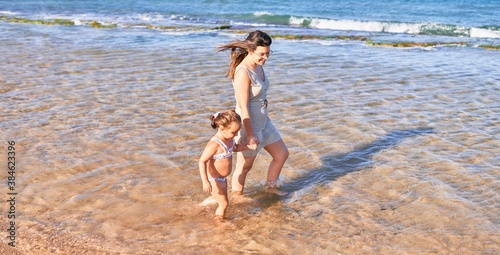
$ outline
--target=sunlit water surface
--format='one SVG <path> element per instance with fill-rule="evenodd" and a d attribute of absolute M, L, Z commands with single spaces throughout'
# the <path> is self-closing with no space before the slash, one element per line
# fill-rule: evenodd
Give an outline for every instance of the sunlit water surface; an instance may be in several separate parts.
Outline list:
<path fill-rule="evenodd" d="M 215 206 L 197 206 L 208 196 L 203 193 L 197 165 L 199 155 L 214 132 L 207 117 L 216 111 L 234 107 L 233 91 L 229 80 L 223 76 L 229 62 L 227 53 L 215 53 L 215 47 L 235 38 L 225 34 L 177 35 L 125 30 L 112 32 L 88 28 L 43 27 L 32 25 L 6 24 L 1 32 L 2 64 L 0 68 L 1 138 L 17 142 L 17 198 L 18 249 L 28 254 L 79 252 L 93 254 L 245 254 L 496 254 L 500 243 L 500 138 L 500 69 L 498 52 L 471 48 L 388 48 L 367 46 L 359 42 L 320 44 L 316 42 L 275 40 L 272 54 L 265 66 L 272 85 L 269 95 L 270 116 L 280 131 L 291 153 L 282 173 L 282 188 L 291 193 L 285 198 L 271 197 L 262 192 L 269 156 L 262 152 L 247 181 L 246 200 L 231 198 L 227 221 L 221 223 L 211 219 Z M 2 219 L 2 229 L 8 223 Z M 2 190 L 8 190 L 2 181 Z"/>

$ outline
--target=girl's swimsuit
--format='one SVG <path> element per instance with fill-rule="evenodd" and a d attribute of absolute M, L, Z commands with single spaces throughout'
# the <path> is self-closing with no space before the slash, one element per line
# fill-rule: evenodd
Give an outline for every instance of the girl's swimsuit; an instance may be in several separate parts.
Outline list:
<path fill-rule="evenodd" d="M 215 160 L 227 158 L 231 157 L 233 155 L 233 151 L 235 147 L 235 143 L 233 141 L 233 145 L 232 147 L 228 149 L 224 142 L 220 139 L 216 137 L 212 137 L 211 140 L 216 141 L 224 151 L 223 153 L 213 155 L 213 159 Z"/>
<path fill-rule="evenodd" d="M 231 148 L 227 148 L 227 147 L 222 140 L 216 137 L 212 137 L 211 141 L 212 140 L 217 142 L 222 149 L 223 147 L 224 152 L 219 154 L 215 154 L 212 158 L 215 160 L 223 159 L 232 157 L 235 146 L 235 144 L 233 140 L 233 145 Z M 226 181 L 226 177 L 216 177 L 214 178 L 210 178 L 209 181 L 217 181 L 224 182 Z"/>
<path fill-rule="evenodd" d="M 210 178 L 209 181 L 216 181 L 225 182 L 226 181 L 226 177 L 217 177 L 215 178 Z"/>
<path fill-rule="evenodd" d="M 264 72 L 263 75 L 264 79 L 262 79 L 252 70 L 246 66 L 241 64 L 236 68 L 235 73 L 242 69 L 246 70 L 251 81 L 250 99 L 248 104 L 251 120 L 253 133 L 260 141 L 258 148 L 255 150 L 245 150 L 241 152 L 244 156 L 256 156 L 261 149 L 266 146 L 280 140 L 281 137 L 278 131 L 274 126 L 268 116 L 268 110 L 267 93 L 270 83 Z M 243 127 L 239 132 L 236 138 L 237 143 L 245 143 L 247 138 L 245 129 Z M 237 101 L 236 106 L 236 112 L 241 115 L 241 109 Z"/>

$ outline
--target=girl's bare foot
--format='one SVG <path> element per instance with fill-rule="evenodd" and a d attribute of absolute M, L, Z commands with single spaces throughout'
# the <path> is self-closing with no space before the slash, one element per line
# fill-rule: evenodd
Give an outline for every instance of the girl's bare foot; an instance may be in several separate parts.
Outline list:
<path fill-rule="evenodd" d="M 238 227 L 232 220 L 222 216 L 218 215 L 217 214 L 214 218 L 214 222 L 216 226 L 223 227 L 227 229 L 234 230 L 238 228 Z"/>
<path fill-rule="evenodd" d="M 213 196 L 209 196 L 211 197 L 206 198 L 204 201 L 199 204 L 199 206 L 207 206 L 213 204 L 217 204 L 217 202 Z"/>
<path fill-rule="evenodd" d="M 215 217 L 214 217 L 217 222 L 224 222 L 225 220 L 225 216 L 223 215 L 215 215 Z"/>

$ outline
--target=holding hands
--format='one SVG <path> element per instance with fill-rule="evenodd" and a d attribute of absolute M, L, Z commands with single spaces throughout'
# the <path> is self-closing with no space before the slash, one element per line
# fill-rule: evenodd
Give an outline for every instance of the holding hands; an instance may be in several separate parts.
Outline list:
<path fill-rule="evenodd" d="M 260 142 L 258 138 L 256 137 L 249 137 L 247 143 L 247 148 L 251 150 L 256 150 Z"/>

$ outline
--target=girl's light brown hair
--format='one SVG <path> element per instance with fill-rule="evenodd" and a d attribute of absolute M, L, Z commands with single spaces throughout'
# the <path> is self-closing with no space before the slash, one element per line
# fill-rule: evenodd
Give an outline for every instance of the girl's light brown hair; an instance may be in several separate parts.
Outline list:
<path fill-rule="evenodd" d="M 241 124 L 241 119 L 240 115 L 236 113 L 234 109 L 225 111 L 221 112 L 217 112 L 216 114 L 210 116 L 211 124 L 212 128 L 216 129 L 220 127 L 225 128 L 230 127 L 231 123 L 236 122 L 240 124 Z"/>

